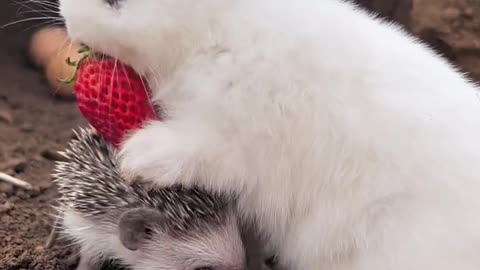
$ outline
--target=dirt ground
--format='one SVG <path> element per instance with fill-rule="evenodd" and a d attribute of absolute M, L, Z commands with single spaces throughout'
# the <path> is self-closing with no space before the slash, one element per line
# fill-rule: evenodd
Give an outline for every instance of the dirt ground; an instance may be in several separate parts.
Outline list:
<path fill-rule="evenodd" d="M 43 23 L 41 20 L 36 22 L 22 23 L 0 30 L 0 172 L 4 172 L 27 181 L 35 187 L 33 191 L 25 191 L 0 182 L 0 270 L 29 269 L 55 270 L 72 268 L 63 261 L 71 252 L 60 244 L 51 250 L 46 250 L 44 244 L 51 228 L 53 211 L 50 206 L 56 197 L 56 189 L 50 178 L 54 158 L 51 153 L 64 148 L 66 143 L 72 136 L 71 129 L 84 124 L 73 101 L 60 100 L 52 97 L 41 75 L 26 62 L 24 50 L 30 35 L 36 29 L 31 26 Z M 480 80 L 480 0 L 415 0 L 412 21 L 412 31 L 427 40 L 447 57 L 456 63 L 474 79 Z M 12 0 L 2 0 L 0 4 L 0 25 L 25 18 L 18 11 L 19 5 Z"/>

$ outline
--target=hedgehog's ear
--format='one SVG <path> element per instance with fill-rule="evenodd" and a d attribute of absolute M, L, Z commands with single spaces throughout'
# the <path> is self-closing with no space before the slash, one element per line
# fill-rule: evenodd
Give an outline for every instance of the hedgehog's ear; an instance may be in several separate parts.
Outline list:
<path fill-rule="evenodd" d="M 137 250 L 150 236 L 152 232 L 152 228 L 156 226 L 160 223 L 164 223 L 164 216 L 158 210 L 146 208 L 136 208 L 128 211 L 123 214 L 120 218 L 118 226 L 119 226 L 119 236 L 120 240 L 124 246 L 130 250 Z"/>

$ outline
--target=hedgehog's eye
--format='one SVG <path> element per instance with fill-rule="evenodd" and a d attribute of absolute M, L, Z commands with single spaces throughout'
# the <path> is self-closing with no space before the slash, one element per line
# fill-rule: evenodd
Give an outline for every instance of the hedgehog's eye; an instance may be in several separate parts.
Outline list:
<path fill-rule="evenodd" d="M 214 267 L 206 266 L 202 267 L 195 268 L 195 270 L 214 270 Z"/>
<path fill-rule="evenodd" d="M 276 265 L 277 261 L 277 259 L 275 255 L 274 255 L 270 257 L 265 260 L 265 262 L 264 262 L 267 267 L 272 268 Z"/>

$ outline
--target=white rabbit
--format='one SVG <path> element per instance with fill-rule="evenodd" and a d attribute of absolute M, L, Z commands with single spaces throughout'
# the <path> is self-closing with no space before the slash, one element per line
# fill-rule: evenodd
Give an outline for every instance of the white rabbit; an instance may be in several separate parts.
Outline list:
<path fill-rule="evenodd" d="M 160 105 L 167 115 L 163 122 L 153 121 L 129 137 L 122 146 L 122 169 L 125 175 L 141 175 L 145 182 L 161 186 L 173 184 L 199 185 L 215 191 L 230 192 L 238 197 L 238 207 L 245 221 L 253 222 L 261 233 L 266 235 L 281 264 L 293 270 L 333 269 L 370 270 L 480 269 L 480 103 L 475 86 L 445 60 L 396 26 L 377 19 L 349 3 L 336 0 L 59 0 L 70 36 L 131 65 L 148 79 L 153 92 L 153 101 Z"/>

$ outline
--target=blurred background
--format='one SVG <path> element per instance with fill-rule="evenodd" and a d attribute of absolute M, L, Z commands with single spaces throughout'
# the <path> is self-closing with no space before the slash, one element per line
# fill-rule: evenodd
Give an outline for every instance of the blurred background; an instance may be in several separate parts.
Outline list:
<path fill-rule="evenodd" d="M 0 180 L 0 270 L 29 269 L 70 269 L 74 263 L 66 260 L 72 251 L 61 247 L 46 250 L 45 243 L 51 228 L 54 213 L 50 206 L 56 196 L 56 190 L 50 178 L 53 162 L 59 158 L 55 151 L 62 150 L 73 135 L 71 130 L 84 122 L 77 110 L 74 98 L 67 92 L 61 91 L 49 83 L 45 74 L 48 70 L 40 68 L 34 64 L 30 56 L 32 35 L 48 26 L 61 26 L 62 22 L 55 12 L 57 5 L 55 1 L 39 0 L 0 0 L 0 38 L 0 172 L 26 181 L 33 185 L 33 189 L 29 191 Z M 424 40 L 464 71 L 474 80 L 480 81 L 480 0 L 358 0 L 359 3 L 383 16 L 400 23 L 415 35 Z M 51 43 L 59 42 L 55 39 L 50 39 Z"/>

